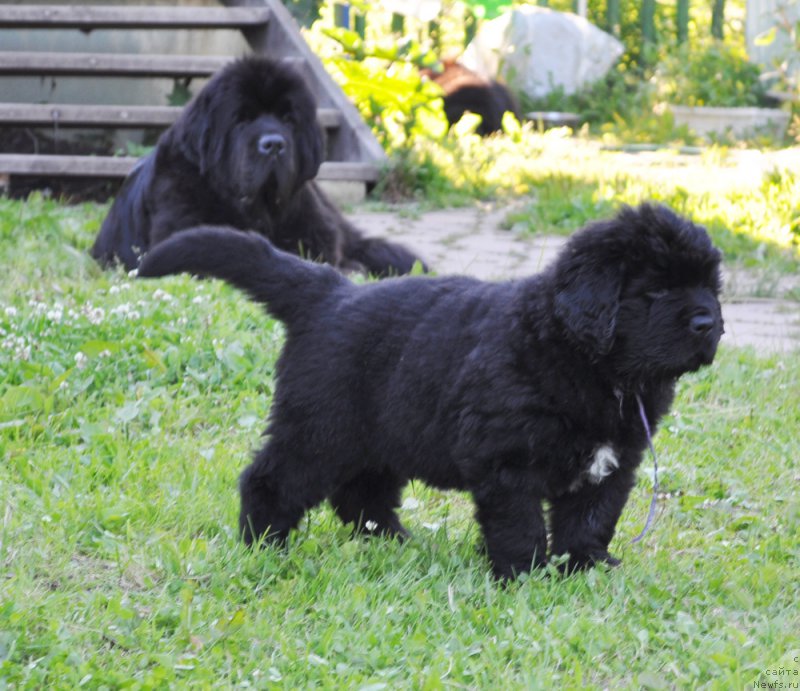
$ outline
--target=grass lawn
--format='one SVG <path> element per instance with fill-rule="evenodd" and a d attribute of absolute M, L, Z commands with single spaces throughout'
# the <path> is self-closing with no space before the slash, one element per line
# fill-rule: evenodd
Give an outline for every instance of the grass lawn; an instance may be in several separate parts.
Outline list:
<path fill-rule="evenodd" d="M 217 282 L 175 278 L 150 283 L 99 270 L 85 254 L 106 208 L 93 205 L 70 207 L 35 198 L 25 203 L 0 200 L 0 452 L 0 688 L 416 688 L 753 688 L 753 680 L 797 682 L 797 677 L 773 677 L 770 671 L 800 668 L 791 658 L 798 655 L 800 440 L 800 353 L 761 358 L 752 351 L 723 348 L 714 366 L 682 380 L 674 408 L 656 438 L 663 491 L 654 530 L 639 545 L 629 545 L 646 520 L 652 465 L 646 460 L 611 547 L 624 565 L 565 578 L 537 573 L 504 588 L 492 581 L 467 496 L 410 485 L 401 515 L 415 537 L 407 543 L 351 538 L 326 506 L 312 511 L 287 550 L 246 551 L 237 540 L 237 477 L 259 440 L 273 391 L 273 370 L 283 330 L 243 297 Z M 733 260 L 751 256 L 791 271 L 797 260 L 783 248 L 757 254 L 745 220 L 725 250 Z M 752 219 L 754 210 L 734 198 L 732 214 Z"/>

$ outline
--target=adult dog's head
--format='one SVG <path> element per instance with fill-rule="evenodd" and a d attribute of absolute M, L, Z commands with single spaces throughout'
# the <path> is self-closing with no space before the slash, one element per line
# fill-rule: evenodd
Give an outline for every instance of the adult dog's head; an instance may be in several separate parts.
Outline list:
<path fill-rule="evenodd" d="M 705 230 L 660 206 L 643 205 L 637 209 L 625 208 L 612 220 L 592 224 L 572 237 L 554 265 L 554 313 L 568 339 L 594 360 L 607 362 L 619 378 L 631 384 L 644 379 L 677 377 L 712 361 L 724 328 L 718 298 L 720 287 L 720 252 L 713 247 Z"/>
<path fill-rule="evenodd" d="M 228 198 L 237 200 L 245 216 L 275 216 L 301 185 L 315 176 L 323 159 L 323 136 L 317 121 L 315 99 L 299 73 L 289 65 L 256 57 L 247 57 L 234 62 L 216 75 L 187 107 L 174 128 L 178 143 L 185 156 Z"/>

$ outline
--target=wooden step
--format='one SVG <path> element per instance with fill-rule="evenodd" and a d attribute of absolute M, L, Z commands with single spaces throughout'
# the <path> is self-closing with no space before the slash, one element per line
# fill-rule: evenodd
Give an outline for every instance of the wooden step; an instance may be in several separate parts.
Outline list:
<path fill-rule="evenodd" d="M 321 164 L 316 180 L 325 181 L 355 181 L 367 183 L 375 183 L 379 178 L 379 166 L 374 163 L 368 162 L 354 162 L 326 161 Z"/>
<path fill-rule="evenodd" d="M 139 159 L 135 157 L 89 156 L 21 154 L 0 154 L 0 175 L 71 177 L 125 177 Z"/>
<path fill-rule="evenodd" d="M 73 28 L 82 30 L 103 29 L 209 29 L 226 28 L 241 29 L 265 25 L 270 19 L 270 10 L 265 6 L 227 8 L 217 7 L 127 6 L 57 5 L 1 5 L 0 10 L 0 29 L 15 28 L 28 28 L 51 29 Z"/>
<path fill-rule="evenodd" d="M 124 177 L 129 173 L 139 159 L 135 157 L 49 155 L 21 154 L 0 154 L 0 175 L 38 176 L 43 177 Z M 372 163 L 354 162 L 328 162 L 323 163 L 317 176 L 317 180 L 374 182 L 378 179 L 379 171 L 378 166 Z"/>
<path fill-rule="evenodd" d="M 231 56 L 127 54 L 101 53 L 68 53 L 16 51 L 0 51 L 0 76 L 80 76 L 103 77 L 156 77 L 179 78 L 208 77 L 234 60 Z M 304 62 L 302 58 L 286 57 L 280 61 L 301 66 Z"/>
<path fill-rule="evenodd" d="M 54 104 L 0 103 L 0 125 L 11 126 L 31 126 L 98 127 L 133 128 L 144 127 L 167 127 L 175 121 L 183 109 L 176 106 L 120 106 L 98 105 Z M 337 129 L 341 124 L 342 116 L 340 112 L 332 108 L 318 108 L 317 115 L 319 124 L 325 129 Z"/>
<path fill-rule="evenodd" d="M 208 77 L 232 61 L 230 56 L 142 55 L 138 54 L 86 53 L 67 53 L 15 51 L 13 52 L 0 52 L 0 75 L 11 76 L 55 75 L 70 76 L 80 76 L 167 77 L 171 78 L 188 77 Z"/>

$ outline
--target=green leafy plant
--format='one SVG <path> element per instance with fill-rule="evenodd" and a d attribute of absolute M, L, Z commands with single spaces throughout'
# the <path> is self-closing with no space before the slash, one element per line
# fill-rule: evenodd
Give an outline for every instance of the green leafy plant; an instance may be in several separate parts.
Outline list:
<path fill-rule="evenodd" d="M 800 143 L 800 20 L 797 13 L 792 11 L 792 2 L 777 8 L 775 14 L 775 22 L 771 28 L 757 37 L 755 43 L 760 46 L 770 45 L 780 38 L 782 46 L 777 52 L 773 62 L 773 70 L 765 74 L 771 93 L 781 100 L 789 102 L 792 114 L 792 121 L 789 128 L 790 135 Z"/>
<path fill-rule="evenodd" d="M 336 57 L 326 61 L 326 66 L 339 80 L 348 96 L 352 99 L 383 145 L 388 150 L 410 146 L 411 140 L 418 135 L 434 138 L 442 137 L 447 132 L 447 123 L 443 112 L 441 88 L 437 84 L 423 79 L 415 65 L 403 62 L 393 63 L 390 68 L 385 59 L 375 57 L 356 60 L 345 57 Z"/>
<path fill-rule="evenodd" d="M 339 50 L 325 59 L 326 66 L 358 108 L 364 118 L 372 127 L 387 150 L 407 148 L 414 137 L 420 135 L 435 138 L 443 136 L 448 131 L 442 101 L 442 90 L 437 84 L 423 77 L 420 70 L 437 66 L 437 58 L 416 40 L 408 37 L 399 39 L 387 36 L 378 41 L 364 39 L 357 32 L 339 27 L 324 27 L 321 32 L 338 45 Z"/>
<path fill-rule="evenodd" d="M 760 79 L 760 67 L 748 61 L 744 50 L 718 41 L 712 41 L 704 47 L 682 46 L 663 59 L 656 70 L 655 79 L 659 95 L 665 101 L 677 105 L 698 106 L 739 107 L 767 105 L 766 89 Z"/>

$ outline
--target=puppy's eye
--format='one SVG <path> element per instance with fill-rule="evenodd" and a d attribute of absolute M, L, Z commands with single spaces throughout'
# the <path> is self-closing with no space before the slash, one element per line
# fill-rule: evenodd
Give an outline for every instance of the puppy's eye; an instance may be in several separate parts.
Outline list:
<path fill-rule="evenodd" d="M 658 300 L 667 296 L 669 291 L 665 289 L 662 290 L 646 292 L 646 297 L 654 301 Z"/>
<path fill-rule="evenodd" d="M 286 111 L 281 117 L 281 121 L 287 124 L 292 125 L 294 124 L 294 118 L 293 114 L 289 111 Z"/>

